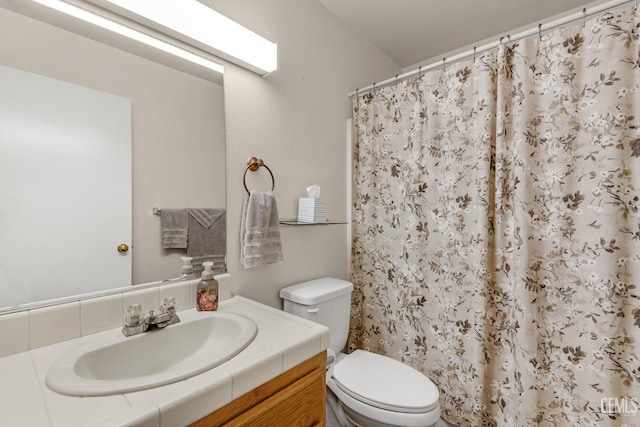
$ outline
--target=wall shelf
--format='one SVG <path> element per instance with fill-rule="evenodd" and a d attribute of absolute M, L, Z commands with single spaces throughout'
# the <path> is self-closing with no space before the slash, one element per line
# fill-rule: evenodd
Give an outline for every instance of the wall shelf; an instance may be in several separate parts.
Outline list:
<path fill-rule="evenodd" d="M 314 223 L 300 222 L 295 219 L 290 219 L 292 220 L 281 220 L 279 221 L 280 225 L 295 226 L 302 226 L 325 225 L 329 225 L 348 224 L 348 222 L 346 221 L 334 221 L 328 220 L 325 222 Z"/>

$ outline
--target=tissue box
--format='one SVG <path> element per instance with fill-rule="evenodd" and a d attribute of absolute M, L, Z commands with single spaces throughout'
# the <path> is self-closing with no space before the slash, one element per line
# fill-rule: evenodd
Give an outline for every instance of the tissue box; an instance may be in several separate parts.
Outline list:
<path fill-rule="evenodd" d="M 326 222 L 327 218 L 327 205 L 325 199 L 315 198 L 299 198 L 298 207 L 298 222 L 315 223 Z"/>

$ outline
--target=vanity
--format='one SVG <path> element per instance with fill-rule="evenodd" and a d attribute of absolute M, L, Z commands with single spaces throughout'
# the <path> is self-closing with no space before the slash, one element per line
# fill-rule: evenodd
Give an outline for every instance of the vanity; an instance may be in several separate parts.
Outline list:
<path fill-rule="evenodd" d="M 322 352 L 279 376 L 235 400 L 229 404 L 195 422 L 191 426 L 198 427 L 224 425 L 233 426 L 244 426 L 248 425 L 263 426 L 313 426 L 324 425 L 325 411 L 325 394 L 326 390 L 325 375 L 326 353 Z"/>
<path fill-rule="evenodd" d="M 185 304 L 188 309 L 177 313 L 186 318 L 207 313 L 197 312 L 188 301 L 197 279 L 168 286 L 157 287 L 106 297 L 0 316 L 0 339 L 12 346 L 16 340 L 6 338 L 14 331 L 27 331 L 30 349 L 0 357 L 0 425 L 23 426 L 156 426 L 214 426 L 218 425 L 293 426 L 324 425 L 325 407 L 325 361 L 330 339 L 328 328 L 240 296 L 229 296 L 221 302 L 218 312 L 242 316 L 255 322 L 258 331 L 251 343 L 229 360 L 207 371 L 169 384 L 142 390 L 102 396 L 80 397 L 57 393 L 46 386 L 46 377 L 49 370 L 59 359 L 81 345 L 121 332 L 123 317 L 108 314 L 115 327 L 95 333 L 89 333 L 39 347 L 38 325 L 43 315 L 49 325 L 59 323 L 53 330 L 70 327 L 66 313 L 77 308 L 73 316 L 79 324 L 77 330 L 91 332 L 88 324 L 83 326 L 82 306 L 90 302 L 92 311 L 107 310 L 107 305 L 114 305 L 113 298 L 125 305 L 132 301 L 156 301 L 168 292 L 177 295 L 178 305 Z M 147 332 L 158 337 L 170 330 L 166 329 Z M 171 351 L 172 343 L 167 341 L 165 351 Z M 151 351 L 146 357 L 153 361 L 154 355 Z M 94 322 L 85 315 L 84 322 Z M 19 326 L 26 321 L 26 329 Z"/>

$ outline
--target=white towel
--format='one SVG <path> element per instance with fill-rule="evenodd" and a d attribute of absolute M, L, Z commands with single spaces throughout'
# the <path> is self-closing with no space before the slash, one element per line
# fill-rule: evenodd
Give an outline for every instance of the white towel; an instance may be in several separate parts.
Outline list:
<path fill-rule="evenodd" d="M 266 192 L 253 192 L 245 196 L 242 214 L 240 242 L 241 250 L 241 262 L 244 268 L 251 268 L 282 261 L 283 257 L 282 247 L 280 239 L 279 219 L 276 200 L 272 191 Z"/>

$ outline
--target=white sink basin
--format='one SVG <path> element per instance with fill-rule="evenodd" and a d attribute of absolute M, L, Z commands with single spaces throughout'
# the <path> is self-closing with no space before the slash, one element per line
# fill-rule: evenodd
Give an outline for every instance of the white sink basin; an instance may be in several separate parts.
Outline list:
<path fill-rule="evenodd" d="M 46 385 L 59 393 L 78 396 L 98 396 L 137 391 L 172 383 L 196 375 L 221 364 L 238 354 L 253 341 L 257 333 L 257 326 L 252 320 L 236 314 L 217 312 L 199 312 L 195 311 L 178 312 L 181 322 L 164 328 L 129 337 L 125 337 L 120 331 L 110 331 L 84 343 L 62 357 L 51 366 L 46 378 Z"/>

